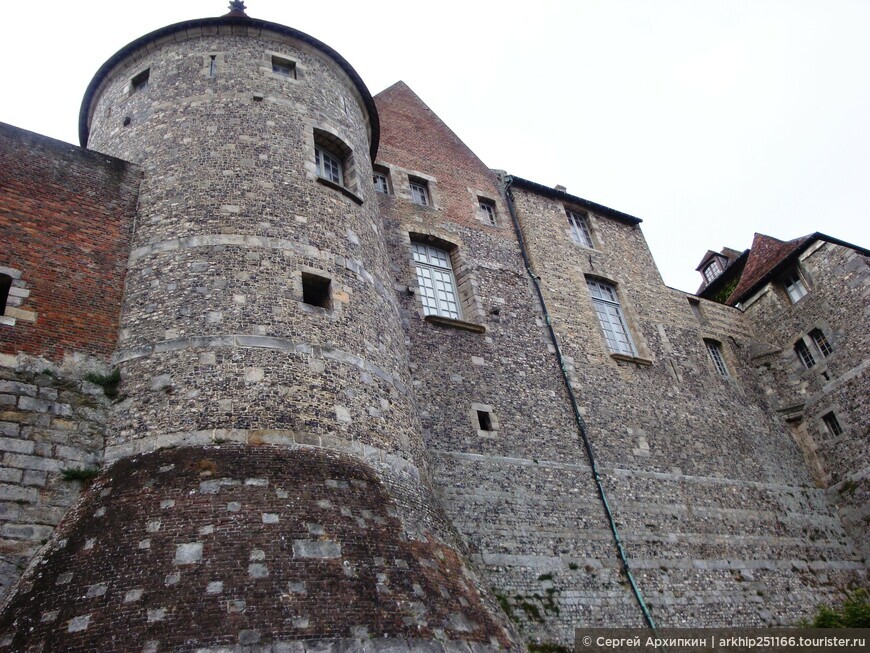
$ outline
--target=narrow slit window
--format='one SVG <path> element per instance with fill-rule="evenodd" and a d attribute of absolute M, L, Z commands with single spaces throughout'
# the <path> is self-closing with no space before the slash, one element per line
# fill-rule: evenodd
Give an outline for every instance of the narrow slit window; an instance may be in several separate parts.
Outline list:
<path fill-rule="evenodd" d="M 728 377 L 729 376 L 722 349 L 721 343 L 713 340 L 704 340 L 711 359 L 718 374 L 724 377 Z"/>
<path fill-rule="evenodd" d="M 843 430 L 834 412 L 830 412 L 821 417 L 827 429 L 832 436 L 837 436 L 842 434 Z"/>
<path fill-rule="evenodd" d="M 808 369 L 813 367 L 816 363 L 815 359 L 806 344 L 803 340 L 799 340 L 794 346 L 795 353 L 804 367 Z"/>
<path fill-rule="evenodd" d="M 288 78 L 296 79 L 296 66 L 295 62 L 285 58 L 273 55 L 271 59 L 273 73 Z"/>
<path fill-rule="evenodd" d="M 478 410 L 476 411 L 478 420 L 479 428 L 482 431 L 486 431 L 490 432 L 495 430 L 493 424 L 491 415 L 488 411 Z"/>
<path fill-rule="evenodd" d="M 146 89 L 149 85 L 150 73 L 150 68 L 148 68 L 134 76 L 131 80 L 130 91 L 130 95 Z"/>
<path fill-rule="evenodd" d="M 0 274 L 0 316 L 5 315 L 6 307 L 11 286 L 12 278 L 10 275 Z"/>
<path fill-rule="evenodd" d="M 820 329 L 817 328 L 812 330 L 809 334 L 819 352 L 823 357 L 827 357 L 831 354 L 833 350 L 828 340 L 825 335 Z"/>
<path fill-rule="evenodd" d="M 302 273 L 303 302 L 310 305 L 327 309 L 331 308 L 331 279 L 308 273 Z"/>
<path fill-rule="evenodd" d="M 217 70 L 216 55 L 212 54 L 214 55 L 210 55 L 209 68 L 209 77 L 215 77 L 217 74 Z"/>

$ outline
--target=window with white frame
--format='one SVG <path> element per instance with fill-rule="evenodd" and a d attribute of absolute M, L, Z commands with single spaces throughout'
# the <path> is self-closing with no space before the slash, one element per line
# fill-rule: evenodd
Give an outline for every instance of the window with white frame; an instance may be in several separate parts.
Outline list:
<path fill-rule="evenodd" d="M 568 222 L 570 226 L 571 236 L 574 242 L 589 248 L 593 248 L 593 243 L 589 227 L 587 215 L 570 210 L 566 210 Z"/>
<path fill-rule="evenodd" d="M 496 209 L 494 201 L 483 198 L 478 198 L 480 216 L 485 223 L 491 226 L 496 226 L 497 222 L 496 217 Z"/>
<path fill-rule="evenodd" d="M 337 157 L 320 145 L 315 145 L 315 161 L 318 176 L 343 186 L 343 176 L 342 163 Z"/>
<path fill-rule="evenodd" d="M 809 332 L 809 334 L 819 352 L 823 357 L 827 357 L 831 354 L 833 350 L 829 342 L 824 333 L 820 329 L 816 328 Z"/>
<path fill-rule="evenodd" d="M 705 343 L 709 354 L 715 368 L 718 374 L 724 377 L 728 377 L 729 376 L 723 353 L 722 345 L 717 341 L 709 339 L 705 339 Z"/>
<path fill-rule="evenodd" d="M 717 258 L 713 258 L 708 265 L 704 268 L 703 272 L 704 276 L 708 283 L 712 282 L 716 278 L 721 274 L 723 270 L 719 261 Z"/>
<path fill-rule="evenodd" d="M 843 430 L 834 412 L 830 412 L 822 416 L 822 420 L 829 432 L 833 436 L 837 436 L 842 434 Z"/>
<path fill-rule="evenodd" d="M 801 339 L 796 342 L 794 346 L 794 350 L 798 358 L 804 367 L 808 369 L 812 367 L 816 364 L 815 360 L 805 342 Z"/>
<path fill-rule="evenodd" d="M 431 204 L 430 199 L 428 185 L 426 181 L 414 178 L 410 178 L 409 183 L 412 199 L 414 203 L 424 206 L 428 206 Z"/>
<path fill-rule="evenodd" d="M 806 285 L 800 275 L 796 266 L 786 275 L 782 279 L 782 284 L 793 304 L 798 301 L 808 293 Z"/>
<path fill-rule="evenodd" d="M 385 173 L 376 171 L 373 174 L 373 183 L 376 191 L 383 194 L 389 194 L 389 184 L 388 177 Z"/>
<path fill-rule="evenodd" d="M 412 252 L 425 315 L 434 315 L 456 319 L 461 319 L 460 305 L 449 252 L 425 243 L 411 242 Z"/>
<path fill-rule="evenodd" d="M 624 354 L 630 356 L 636 356 L 636 350 L 633 342 L 623 313 L 615 287 L 605 282 L 593 279 L 587 279 L 587 283 L 594 307 L 596 312 L 609 349 L 613 353 Z"/>

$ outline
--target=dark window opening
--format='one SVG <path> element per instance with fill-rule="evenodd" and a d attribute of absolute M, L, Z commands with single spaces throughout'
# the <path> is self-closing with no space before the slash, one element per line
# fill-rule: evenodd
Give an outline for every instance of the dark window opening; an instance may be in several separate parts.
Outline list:
<path fill-rule="evenodd" d="M 217 73 L 216 55 L 210 55 L 209 70 L 209 77 L 215 77 Z"/>
<path fill-rule="evenodd" d="M 132 78 L 131 83 L 131 94 L 145 89 L 149 86 L 150 68 L 139 73 Z"/>
<path fill-rule="evenodd" d="M 809 349 L 803 340 L 800 340 L 795 344 L 794 349 L 798 358 L 804 367 L 808 369 L 814 366 L 816 362 Z"/>
<path fill-rule="evenodd" d="M 12 281 L 12 277 L 5 274 L 0 274 L 0 316 L 5 315 L 6 306 Z"/>
<path fill-rule="evenodd" d="M 492 431 L 494 430 L 490 413 L 486 411 L 477 410 L 477 416 L 479 425 L 479 429 L 483 431 Z"/>
<path fill-rule="evenodd" d="M 330 291 L 331 283 L 330 279 L 307 273 L 302 273 L 303 298 L 303 302 L 310 305 L 325 308 L 331 308 L 331 293 Z"/>
<path fill-rule="evenodd" d="M 826 427 L 832 436 L 837 436 L 843 433 L 843 430 L 836 417 L 833 412 L 829 412 L 822 417 L 822 419 Z"/>
<path fill-rule="evenodd" d="M 288 78 L 296 79 L 296 63 L 284 58 L 272 55 L 272 72 Z"/>

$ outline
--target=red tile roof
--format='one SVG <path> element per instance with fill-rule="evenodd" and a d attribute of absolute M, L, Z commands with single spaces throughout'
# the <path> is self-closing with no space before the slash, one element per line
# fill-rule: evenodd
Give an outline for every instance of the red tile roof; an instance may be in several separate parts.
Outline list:
<path fill-rule="evenodd" d="M 748 259 L 738 284 L 727 300 L 727 304 L 734 305 L 766 277 L 774 268 L 799 249 L 809 240 L 816 238 L 819 234 L 812 234 L 785 242 L 772 237 L 756 233 L 750 250 Z"/>

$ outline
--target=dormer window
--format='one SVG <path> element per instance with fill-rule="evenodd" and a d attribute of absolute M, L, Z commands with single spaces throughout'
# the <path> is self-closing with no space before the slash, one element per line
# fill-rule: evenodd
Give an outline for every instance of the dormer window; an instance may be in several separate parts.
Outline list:
<path fill-rule="evenodd" d="M 795 267 L 782 278 L 782 284 L 792 303 L 795 303 L 805 296 L 808 292 L 806 285 L 801 277 L 797 268 Z"/>
<path fill-rule="evenodd" d="M 713 258 L 703 270 L 703 274 L 708 284 L 716 278 L 723 273 L 720 261 L 716 258 Z"/>

